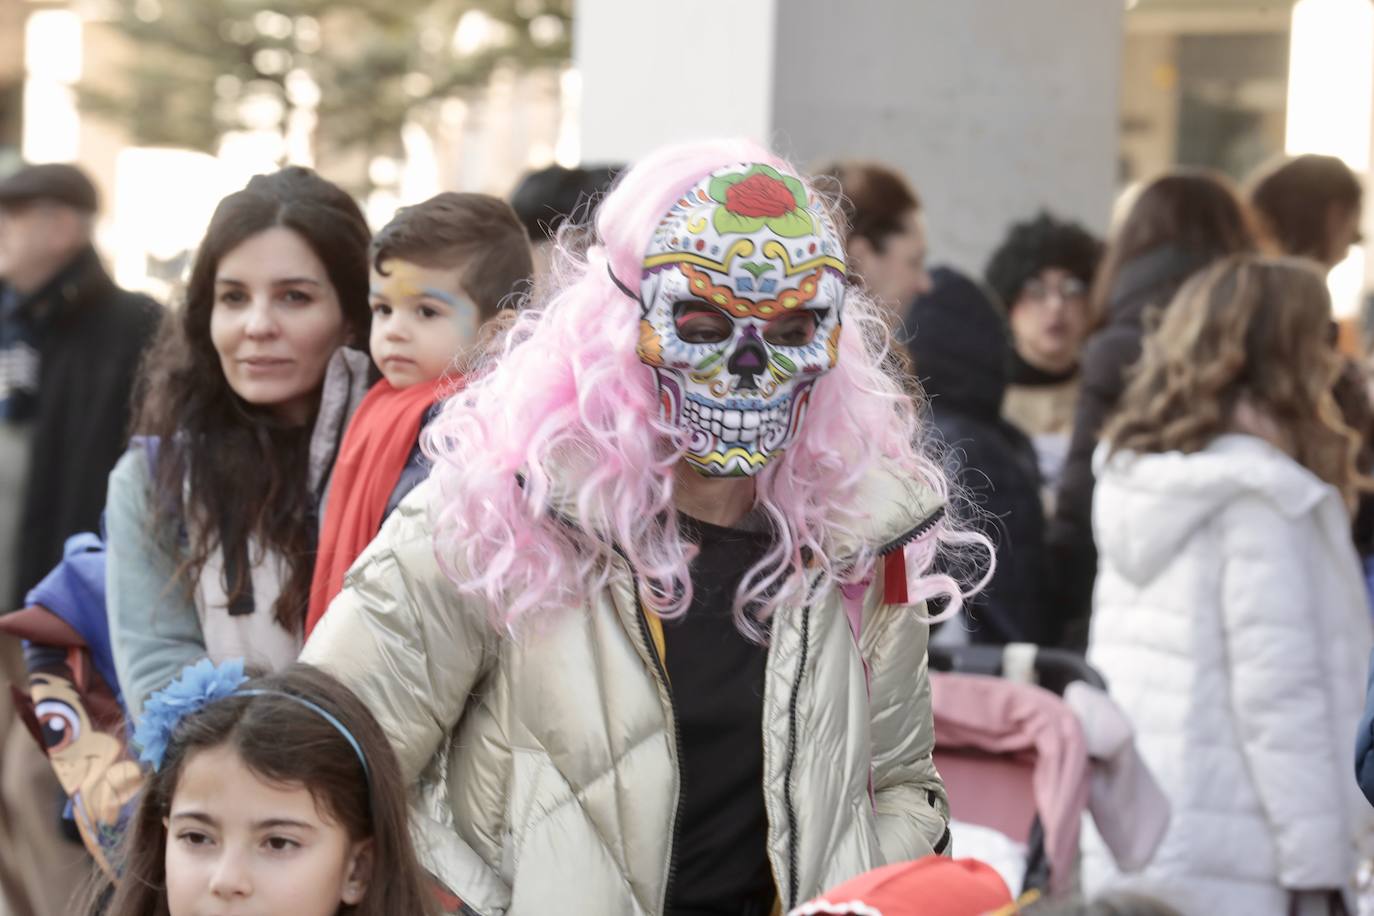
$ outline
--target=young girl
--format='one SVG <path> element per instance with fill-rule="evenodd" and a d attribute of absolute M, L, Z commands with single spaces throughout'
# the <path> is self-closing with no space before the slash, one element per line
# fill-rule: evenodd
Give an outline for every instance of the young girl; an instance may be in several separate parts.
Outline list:
<path fill-rule="evenodd" d="M 279 674 L 247 681 L 240 660 L 216 667 L 205 659 L 149 699 L 134 738 L 155 770 L 144 789 L 125 850 L 122 875 L 106 916 L 187 916 L 215 912 L 249 912 L 270 916 L 428 914 L 434 911 L 408 833 L 405 793 L 395 756 L 377 722 L 350 691 L 321 671 L 299 664 Z"/>
<path fill-rule="evenodd" d="M 751 143 L 720 143 L 666 148 L 630 169 L 599 208 L 593 245 L 555 270 L 546 309 L 521 312 L 494 362 L 446 406 L 425 437 L 435 473 L 398 508 L 354 567 L 302 656 L 342 675 L 374 711 L 395 743 L 406 778 L 418 782 L 437 754 L 444 766 L 446 817 L 424 821 L 426 864 L 476 913 L 767 914 L 877 865 L 942 851 L 948 843 L 946 792 L 935 769 L 923 599 L 960 590 L 949 578 L 927 575 L 937 546 L 959 536 L 944 513 L 945 477 L 921 449 L 926 428 L 885 361 L 889 333 L 874 304 L 846 282 L 845 252 L 826 205 L 787 163 Z"/>
<path fill-rule="evenodd" d="M 295 660 L 301 646 L 315 551 L 316 511 L 337 443 L 311 446 L 327 365 L 341 347 L 368 343 L 368 228 L 356 204 L 345 192 L 306 169 L 291 168 L 252 179 L 245 189 L 220 202 L 196 256 L 183 309 L 169 315 L 166 334 L 145 369 L 143 400 L 136 412 L 135 431 L 149 437 L 126 453 L 110 477 L 107 508 L 107 601 L 118 681 L 131 714 L 136 717 L 144 699 L 197 659 L 244 657 L 255 667 L 276 671 Z"/>
<path fill-rule="evenodd" d="M 1187 282 L 1145 347 L 1142 363 L 1098 454 L 1095 530 L 1100 559 L 1089 656 L 1137 727 L 1136 744 L 1173 803 L 1170 829 L 1150 865 L 1138 876 L 1119 876 L 1100 843 L 1085 839 L 1084 887 L 1143 890 L 1189 913 L 1286 914 L 1312 902 L 1325 914 L 1327 902 L 1348 893 L 1374 822 L 1350 774 L 1350 743 L 1360 717 L 1364 666 L 1374 639 L 1361 571 L 1350 541 L 1347 508 L 1364 482 L 1354 470 L 1355 436 L 1341 421 L 1330 392 L 1338 358 L 1325 339 L 1331 307 L 1322 276 L 1303 263 L 1235 255 Z"/>

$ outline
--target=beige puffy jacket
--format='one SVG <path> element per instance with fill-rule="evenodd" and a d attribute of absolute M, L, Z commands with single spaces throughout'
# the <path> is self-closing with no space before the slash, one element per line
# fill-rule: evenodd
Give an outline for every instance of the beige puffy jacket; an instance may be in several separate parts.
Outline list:
<path fill-rule="evenodd" d="M 673 840 L 678 801 L 677 744 L 671 690 L 629 567 L 618 565 L 607 588 L 585 608 L 550 615 L 535 632 L 516 639 L 498 634 L 477 604 L 460 596 L 436 563 L 427 512 L 433 485 L 425 483 L 404 501 L 354 568 L 303 653 L 302 660 L 326 667 L 352 687 L 376 714 L 399 754 L 404 777 L 416 785 L 416 832 L 424 864 L 481 916 L 568 914 L 661 915 L 674 871 Z M 881 606 L 881 575 L 866 599 L 859 653 L 839 590 L 776 613 L 766 668 L 763 741 L 768 853 L 785 910 L 844 880 L 887 862 L 917 858 L 948 846 L 946 791 L 932 762 L 933 730 L 926 654 L 927 626 L 915 609 Z M 942 511 L 929 491 L 885 472 L 874 474 L 861 489 L 869 543 L 893 550 L 929 527 Z"/>

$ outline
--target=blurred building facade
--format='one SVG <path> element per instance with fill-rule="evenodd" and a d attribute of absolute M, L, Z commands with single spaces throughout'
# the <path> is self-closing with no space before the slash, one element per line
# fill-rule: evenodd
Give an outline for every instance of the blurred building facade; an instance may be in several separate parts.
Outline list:
<path fill-rule="evenodd" d="M 1216 168 L 1239 180 L 1266 159 L 1284 149 L 1292 3 L 1240 2 L 1236 0 L 1140 0 L 1126 15 L 1122 59 L 1119 180 L 1123 183 L 1140 180 L 1178 163 Z"/>
<path fill-rule="evenodd" d="M 630 159 L 666 140 L 734 132 L 762 139 L 804 166 L 848 157 L 885 161 L 910 175 L 922 198 L 932 253 L 937 260 L 977 271 L 1012 220 L 1025 218 L 1044 206 L 1104 230 L 1116 182 L 1118 89 L 1123 6 L 1109 0 L 958 0 L 873 0 L 855 5 L 822 0 L 699 0 L 689 5 L 642 4 L 636 0 L 582 0 L 575 21 L 575 53 L 583 84 L 582 144 L 590 159 Z M 662 40 L 634 42 L 632 35 L 662 35 Z"/>
<path fill-rule="evenodd" d="M 398 155 L 372 156 L 254 145 L 251 137 L 228 137 L 216 155 L 134 147 L 121 126 L 78 110 L 72 86 L 78 80 L 119 81 L 135 51 L 109 24 L 109 0 L 0 0 L 0 171 L 18 159 L 75 159 L 93 172 L 109 205 L 98 236 L 122 283 L 167 295 L 217 199 L 253 173 L 283 160 L 313 163 L 349 186 L 369 187 L 368 216 L 378 224 L 397 206 L 447 188 L 505 193 L 524 170 L 553 162 L 626 161 L 667 140 L 738 133 L 764 140 L 805 165 L 849 155 L 884 160 L 907 171 L 926 201 L 934 259 L 976 270 L 1007 224 L 1045 206 L 1105 232 L 1119 191 L 1174 164 L 1208 166 L 1238 178 L 1282 151 L 1329 151 L 1334 143 L 1362 174 L 1369 170 L 1370 97 L 1374 71 L 1374 11 L 1369 0 L 1047 0 L 1010 4 L 1000 0 L 880 0 L 845 6 L 822 0 L 699 0 L 692 4 L 647 4 L 634 0 L 576 0 L 572 60 L 565 66 L 495 70 L 486 89 L 447 101 L 403 129 Z M 1295 5 L 1344 44 L 1345 71 L 1327 70 L 1303 54 L 1293 31 Z M 1350 313 L 1368 281 L 1365 258 L 1356 257 L 1333 280 L 1340 310 Z M 1321 123 L 1346 125 L 1341 137 L 1321 135 Z"/>

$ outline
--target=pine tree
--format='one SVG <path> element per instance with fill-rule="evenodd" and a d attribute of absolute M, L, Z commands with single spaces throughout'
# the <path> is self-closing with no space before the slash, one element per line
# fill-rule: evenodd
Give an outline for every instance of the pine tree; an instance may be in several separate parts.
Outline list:
<path fill-rule="evenodd" d="M 304 107 L 316 110 L 315 147 L 332 155 L 396 153 L 401 126 L 419 110 L 482 87 L 499 65 L 526 68 L 564 65 L 570 57 L 571 0 L 114 0 L 114 26 L 130 48 L 120 86 L 82 85 L 79 98 L 85 111 L 121 122 L 138 145 L 170 145 L 213 152 L 225 132 L 253 128 L 286 131 L 294 110 Z"/>

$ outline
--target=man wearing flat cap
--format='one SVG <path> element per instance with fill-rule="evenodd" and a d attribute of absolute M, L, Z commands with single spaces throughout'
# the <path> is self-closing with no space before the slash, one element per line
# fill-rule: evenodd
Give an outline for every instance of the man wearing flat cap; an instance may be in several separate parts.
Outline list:
<path fill-rule="evenodd" d="M 82 171 L 70 165 L 50 164 L 26 167 L 0 180 L 0 613 L 23 607 L 25 594 L 61 559 L 64 539 L 77 532 L 98 530 L 108 474 L 124 449 L 129 423 L 129 402 L 138 360 L 156 330 L 161 310 L 151 299 L 119 289 L 105 271 L 92 245 L 92 225 L 99 206 L 96 188 Z M 66 912 L 71 885 L 82 873 L 72 869 L 84 858 L 81 847 L 61 842 L 58 831 L 60 793 L 45 758 L 16 721 L 7 696 L 0 699 L 0 785 L 0 847 L 0 909 L 39 915 Z M 0 639 L 0 681 L 24 682 L 24 664 L 16 644 Z"/>
<path fill-rule="evenodd" d="M 22 607 L 24 595 L 61 559 L 63 541 L 74 532 L 98 529 L 108 472 L 122 453 L 128 431 L 130 394 L 139 357 L 155 330 L 161 311 L 151 299 L 118 289 L 104 269 L 92 245 L 92 224 L 99 205 L 96 189 L 81 169 L 63 163 L 28 166 L 0 181 L 0 426 L 6 452 L 28 453 L 23 476 L 0 484 L 0 488 L 19 485 L 19 519 L 0 519 L 17 545 L 17 556 L 0 557 L 0 568 L 13 567 L 15 575 L 0 593 L 0 610 Z M 14 505 L 12 489 L 2 501 Z"/>

